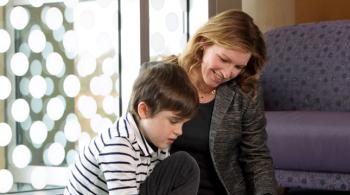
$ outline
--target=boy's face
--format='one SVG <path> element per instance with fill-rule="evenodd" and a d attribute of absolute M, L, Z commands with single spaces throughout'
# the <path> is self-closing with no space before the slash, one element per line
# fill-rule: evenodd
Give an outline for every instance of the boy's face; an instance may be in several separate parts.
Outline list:
<path fill-rule="evenodd" d="M 161 149 L 166 149 L 176 140 L 178 136 L 182 135 L 182 127 L 184 123 L 188 121 L 188 119 L 184 119 L 177 116 L 175 112 L 171 111 L 162 111 L 151 117 L 147 115 L 141 117 L 139 125 L 140 125 L 140 130 L 149 142 L 153 143 L 156 146 Z"/>

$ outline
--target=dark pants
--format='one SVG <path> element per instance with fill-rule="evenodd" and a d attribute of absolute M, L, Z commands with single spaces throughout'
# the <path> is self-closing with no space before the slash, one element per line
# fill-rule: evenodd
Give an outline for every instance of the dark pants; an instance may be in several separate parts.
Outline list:
<path fill-rule="evenodd" d="M 187 153 L 182 151 L 180 151 L 172 154 L 167 158 L 159 163 L 154 169 L 150 175 L 140 187 L 140 195 L 193 195 L 197 194 L 199 184 L 200 174 L 199 168 L 194 158 Z"/>

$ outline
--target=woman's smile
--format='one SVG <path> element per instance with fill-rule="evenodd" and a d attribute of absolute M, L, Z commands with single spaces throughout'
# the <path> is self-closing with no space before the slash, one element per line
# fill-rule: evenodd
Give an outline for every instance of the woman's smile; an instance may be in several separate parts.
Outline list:
<path fill-rule="evenodd" d="M 218 84 L 221 84 L 224 80 L 224 79 L 223 75 L 218 72 L 214 70 L 212 70 L 215 82 Z"/>

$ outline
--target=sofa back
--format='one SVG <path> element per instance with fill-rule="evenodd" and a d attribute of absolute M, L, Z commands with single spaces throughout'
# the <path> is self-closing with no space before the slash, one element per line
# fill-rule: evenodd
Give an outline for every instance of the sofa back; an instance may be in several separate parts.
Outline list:
<path fill-rule="evenodd" d="M 265 39 L 267 46 L 268 61 L 265 67 L 262 77 L 262 81 L 264 92 L 265 109 L 268 111 L 287 110 L 350 111 L 350 20 L 340 20 L 338 21 L 311 23 L 283 27 L 270 31 L 264 34 Z"/>

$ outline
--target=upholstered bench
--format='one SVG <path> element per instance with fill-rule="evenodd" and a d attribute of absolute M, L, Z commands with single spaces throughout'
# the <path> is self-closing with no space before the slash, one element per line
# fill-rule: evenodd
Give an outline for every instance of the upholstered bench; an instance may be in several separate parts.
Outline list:
<path fill-rule="evenodd" d="M 268 142 L 274 162 L 278 182 L 285 187 L 300 187 L 305 188 L 350 191 L 350 20 L 302 24 L 279 28 L 265 33 L 265 38 L 267 45 L 268 61 L 262 77 L 267 122 Z"/>

